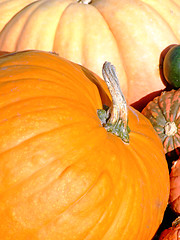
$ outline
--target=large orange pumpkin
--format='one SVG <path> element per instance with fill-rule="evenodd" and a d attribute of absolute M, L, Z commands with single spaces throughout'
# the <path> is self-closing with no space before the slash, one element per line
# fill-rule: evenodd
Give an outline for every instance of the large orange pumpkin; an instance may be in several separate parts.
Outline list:
<path fill-rule="evenodd" d="M 121 86 L 129 104 L 133 103 L 145 96 L 155 91 L 163 89 L 165 87 L 160 77 L 159 70 L 159 64 L 161 52 L 170 45 L 180 43 L 180 6 L 177 0 L 111 0 L 74 0 L 37 0 L 20 11 L 9 21 L 0 34 L 0 50 L 12 51 L 30 49 L 37 49 L 57 52 L 61 56 L 74 62 L 81 64 L 101 76 L 101 68 L 104 61 L 108 61 L 113 62 L 116 67 L 119 77 L 121 74 Z M 3 19 L 7 11 L 4 7 L 0 5 L 0 17 Z M 15 2 L 23 2 L 20 0 L 10 0 L 9 6 Z"/>
<path fill-rule="evenodd" d="M 169 192 L 169 173 L 161 141 L 149 121 L 140 113 L 126 105 L 116 81 L 116 94 L 112 95 L 114 106 L 107 111 L 103 110 L 103 104 L 111 106 L 111 98 L 104 81 L 85 68 L 50 53 L 38 51 L 24 51 L 0 57 L 0 176 L 0 239 L 7 240 L 70 240 L 99 240 L 150 240 L 161 223 L 168 200 Z M 110 83 L 115 79 L 109 70 L 108 65 L 104 65 L 104 75 L 107 82 L 110 75 Z M 119 122 L 114 121 L 116 115 Z M 111 93 L 115 90 L 110 86 Z M 109 120 L 102 118 L 106 115 Z M 120 128 L 120 132 L 116 132 Z"/>

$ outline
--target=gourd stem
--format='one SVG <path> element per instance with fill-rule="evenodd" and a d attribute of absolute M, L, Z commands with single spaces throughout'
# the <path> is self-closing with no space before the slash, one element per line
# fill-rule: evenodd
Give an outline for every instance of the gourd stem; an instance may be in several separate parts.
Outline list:
<path fill-rule="evenodd" d="M 108 132 L 111 132 L 121 138 L 124 142 L 128 143 L 129 141 L 129 134 L 130 130 L 128 126 L 128 115 L 127 104 L 123 94 L 121 90 L 115 68 L 110 62 L 105 62 L 102 71 L 103 77 L 107 85 L 109 90 L 112 97 L 112 105 L 105 113 L 105 110 L 98 110 L 98 115 L 101 120 L 102 125 L 105 127 Z"/>
<path fill-rule="evenodd" d="M 174 136 L 177 132 L 178 130 L 176 125 L 175 122 L 167 122 L 164 128 L 165 130 L 165 134 L 168 136 Z"/>
<path fill-rule="evenodd" d="M 172 223 L 172 227 L 176 227 L 180 222 L 180 216 L 176 218 Z"/>

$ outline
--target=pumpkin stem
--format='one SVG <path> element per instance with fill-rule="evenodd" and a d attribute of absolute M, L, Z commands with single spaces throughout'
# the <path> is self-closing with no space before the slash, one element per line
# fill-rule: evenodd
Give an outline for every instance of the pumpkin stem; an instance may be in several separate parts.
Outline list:
<path fill-rule="evenodd" d="M 168 136 L 174 136 L 177 132 L 177 127 L 175 123 L 176 122 L 167 122 L 165 126 L 165 134 Z"/>
<path fill-rule="evenodd" d="M 127 104 L 123 94 L 121 90 L 116 72 L 115 67 L 109 62 L 105 62 L 102 71 L 103 77 L 107 85 L 109 90 L 112 97 L 112 106 L 108 109 L 106 109 L 98 110 L 98 115 L 100 119 L 102 124 L 106 129 L 109 132 L 111 132 L 121 138 L 124 142 L 128 143 L 129 141 L 129 134 L 130 130 L 128 126 L 128 115 Z"/>
<path fill-rule="evenodd" d="M 77 0 L 77 3 L 88 4 L 89 4 L 93 1 L 91 0 Z"/>
<path fill-rule="evenodd" d="M 180 222 L 180 216 L 176 218 L 172 223 L 172 227 L 176 227 Z"/>

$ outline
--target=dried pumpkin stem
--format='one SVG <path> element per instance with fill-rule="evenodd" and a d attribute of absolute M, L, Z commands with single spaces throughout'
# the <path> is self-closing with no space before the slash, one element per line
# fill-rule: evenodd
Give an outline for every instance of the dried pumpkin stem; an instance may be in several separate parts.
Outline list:
<path fill-rule="evenodd" d="M 165 130 L 165 134 L 168 136 L 174 136 L 178 131 L 177 127 L 175 123 L 176 122 L 167 122 L 164 128 Z"/>
<path fill-rule="evenodd" d="M 89 4 L 93 1 L 91 0 L 77 0 L 77 3 L 88 4 Z"/>
<path fill-rule="evenodd" d="M 102 121 L 103 126 L 105 127 L 108 132 L 112 132 L 114 134 L 118 136 L 125 142 L 129 142 L 129 134 L 130 130 L 128 126 L 128 115 L 127 104 L 123 94 L 120 87 L 118 78 L 115 69 L 115 67 L 108 62 L 105 62 L 103 66 L 102 73 L 109 90 L 112 97 L 112 105 L 103 115 L 101 111 L 99 109 L 98 114 L 99 116 Z"/>
<path fill-rule="evenodd" d="M 176 227 L 180 222 L 180 216 L 176 218 L 172 223 L 172 227 Z"/>

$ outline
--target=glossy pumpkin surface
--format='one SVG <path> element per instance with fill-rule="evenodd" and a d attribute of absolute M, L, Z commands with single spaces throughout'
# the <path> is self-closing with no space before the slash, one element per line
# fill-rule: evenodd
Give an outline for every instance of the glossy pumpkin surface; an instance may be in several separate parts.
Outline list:
<path fill-rule="evenodd" d="M 93 240 L 97 239 L 106 240 L 151 240 L 162 220 L 169 196 L 169 174 L 161 141 L 150 123 L 143 115 L 132 108 L 128 106 L 128 115 L 130 131 L 129 136 L 129 143 L 124 143 L 120 138 L 109 132 L 103 127 L 96 111 L 102 108 L 102 104 L 111 105 L 111 98 L 109 92 L 103 80 L 85 68 L 61 58 L 51 53 L 35 51 L 25 51 L 10 54 L 0 58 L 0 186 L 0 239 L 7 240 L 55 240 L 59 239 L 64 240 L 74 239 L 79 240 Z"/>
<path fill-rule="evenodd" d="M 175 45 L 169 50 L 165 56 L 163 64 L 163 71 L 165 78 L 169 84 L 173 86 L 175 88 L 180 88 L 180 45 Z"/>
<path fill-rule="evenodd" d="M 86 67 L 101 76 L 101 69 L 104 62 L 107 61 L 112 62 L 116 67 L 119 76 L 121 75 L 120 85 L 129 104 L 133 103 L 145 96 L 151 93 L 165 88 L 159 73 L 159 64 L 161 52 L 170 45 L 180 43 L 180 30 L 179 26 L 180 18 L 180 8 L 179 4 L 172 0 L 143 0 L 139 1 L 133 0 L 92 0 L 94 1 L 82 0 L 78 1 L 74 0 L 40 0 L 34 1 L 21 10 L 17 9 L 17 14 L 11 19 L 10 19 L 0 35 L 0 50 L 10 51 L 30 49 L 37 49 L 57 52 L 61 56 Z M 7 11 L 6 7 L 0 3 L 0 18 L 4 19 Z M 13 6 L 11 9 L 19 2 L 19 9 L 22 4 L 22 0 L 12 0 L 6 5 Z"/>
<path fill-rule="evenodd" d="M 149 119 L 160 138 L 163 144 L 164 148 L 164 152 L 167 153 L 175 150 L 179 148 L 180 148 L 180 89 L 176 90 L 172 89 L 174 90 L 168 91 L 163 91 L 161 95 L 155 98 L 154 99 L 154 100 L 149 102 L 146 107 L 142 110 L 142 113 Z"/>

